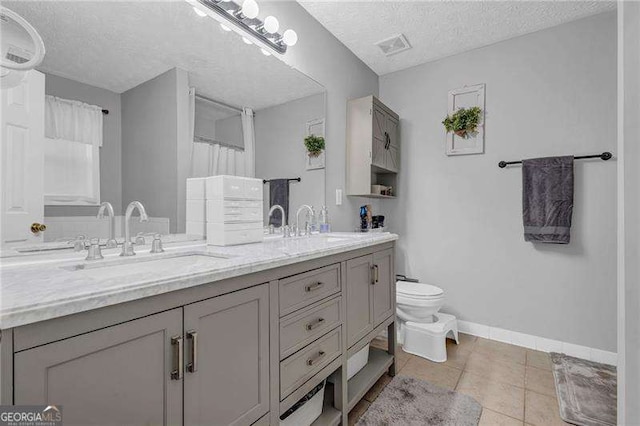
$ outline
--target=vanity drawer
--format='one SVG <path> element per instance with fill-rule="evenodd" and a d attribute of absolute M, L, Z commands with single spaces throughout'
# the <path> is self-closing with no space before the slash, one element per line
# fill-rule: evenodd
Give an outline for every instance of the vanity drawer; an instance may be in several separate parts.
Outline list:
<path fill-rule="evenodd" d="M 280 316 L 284 316 L 340 291 L 341 287 L 340 278 L 340 268 L 339 264 L 334 264 L 323 268 L 286 278 L 279 281 L 279 294 Z"/>
<path fill-rule="evenodd" d="M 280 400 L 284 399 L 310 378 L 330 363 L 341 354 L 341 327 L 336 328 L 315 342 L 291 356 L 285 360 L 280 362 Z"/>
<path fill-rule="evenodd" d="M 222 205 L 226 208 L 258 208 L 263 209 L 263 204 L 262 200 L 224 200 Z"/>
<path fill-rule="evenodd" d="M 338 297 L 309 308 L 300 313 L 295 313 L 282 319 L 280 323 L 280 355 L 281 359 L 285 358 L 312 342 L 327 331 L 342 323 L 341 313 L 342 297 Z"/>

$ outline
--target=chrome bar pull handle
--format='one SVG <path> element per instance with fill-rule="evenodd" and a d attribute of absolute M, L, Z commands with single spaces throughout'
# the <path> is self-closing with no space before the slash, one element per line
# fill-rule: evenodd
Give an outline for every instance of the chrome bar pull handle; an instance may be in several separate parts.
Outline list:
<path fill-rule="evenodd" d="M 182 380 L 183 351 L 183 341 L 182 336 L 179 335 L 171 337 L 171 344 L 173 348 L 173 369 L 171 372 L 171 380 Z"/>
<path fill-rule="evenodd" d="M 193 330 L 189 330 L 191 331 L 187 331 L 186 336 L 187 340 L 190 341 L 190 362 L 186 366 L 187 372 L 194 373 L 197 371 L 197 332 Z"/>
<path fill-rule="evenodd" d="M 374 266 L 374 284 L 379 282 L 379 268 L 377 264 L 375 265 Z"/>
<path fill-rule="evenodd" d="M 310 366 L 312 366 L 326 355 L 324 351 L 319 351 L 316 357 L 308 359 L 307 361 L 307 365 Z"/>
<path fill-rule="evenodd" d="M 317 318 L 317 319 L 306 324 L 306 330 L 309 331 L 310 331 L 318 327 L 325 322 L 324 318 Z"/>
<path fill-rule="evenodd" d="M 305 292 L 311 292 L 318 289 L 322 288 L 324 285 L 325 284 L 321 282 L 317 282 L 315 283 L 306 285 L 305 288 Z"/>

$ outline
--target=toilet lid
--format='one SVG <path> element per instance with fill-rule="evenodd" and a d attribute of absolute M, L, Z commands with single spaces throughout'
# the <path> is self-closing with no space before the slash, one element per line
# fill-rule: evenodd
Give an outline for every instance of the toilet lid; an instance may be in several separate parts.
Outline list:
<path fill-rule="evenodd" d="M 443 294 L 443 290 L 436 286 L 428 284 L 420 283 L 416 283 L 401 281 L 397 281 L 396 285 L 396 289 L 397 293 L 403 295 L 416 298 L 426 298 L 439 296 Z"/>

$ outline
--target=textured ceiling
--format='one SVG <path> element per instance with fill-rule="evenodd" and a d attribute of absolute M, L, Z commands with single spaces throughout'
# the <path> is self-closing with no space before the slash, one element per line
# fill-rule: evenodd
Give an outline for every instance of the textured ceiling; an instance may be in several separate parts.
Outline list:
<path fill-rule="evenodd" d="M 382 75 L 441 58 L 595 14 L 615 9 L 615 2 L 599 1 L 451 1 L 390 1 L 384 0 L 370 1 L 337 1 L 297 0 L 308 12 L 378 74 Z M 374 43 L 402 33 L 407 37 L 413 48 L 387 58 Z"/>
<path fill-rule="evenodd" d="M 253 107 L 259 109 L 324 91 L 320 85 L 272 56 L 265 57 L 256 46 L 244 44 L 238 34 L 222 31 L 216 21 L 209 17 L 198 17 L 186 1 L 24 1 L 3 1 L 2 4 L 25 17 L 42 35 L 47 53 L 40 70 L 120 93 L 136 86 L 174 67 L 179 67 L 189 72 L 191 86 L 196 87 L 197 92 L 232 105 Z"/>

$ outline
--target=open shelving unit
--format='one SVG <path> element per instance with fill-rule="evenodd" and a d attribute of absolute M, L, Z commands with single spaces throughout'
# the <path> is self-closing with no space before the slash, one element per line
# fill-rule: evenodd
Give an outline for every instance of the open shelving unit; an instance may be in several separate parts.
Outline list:
<path fill-rule="evenodd" d="M 371 346 L 369 354 L 369 360 L 365 367 L 361 370 L 348 381 L 348 410 L 351 411 L 367 392 L 385 373 L 394 361 L 394 357 L 384 350 L 372 347 Z"/>

